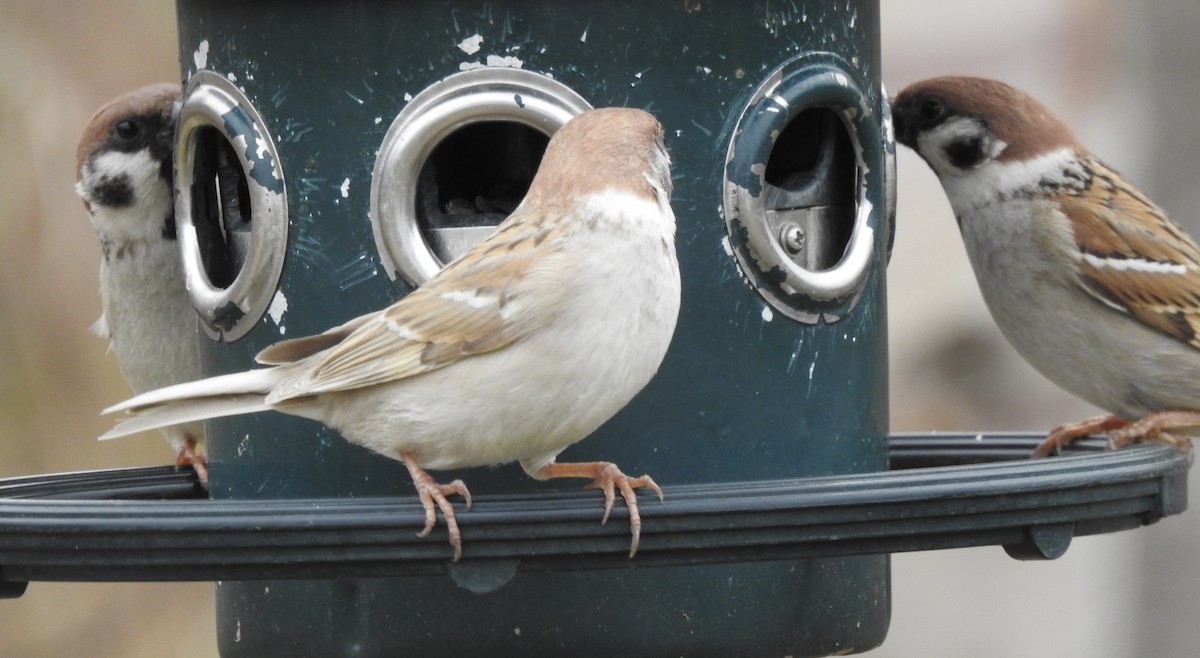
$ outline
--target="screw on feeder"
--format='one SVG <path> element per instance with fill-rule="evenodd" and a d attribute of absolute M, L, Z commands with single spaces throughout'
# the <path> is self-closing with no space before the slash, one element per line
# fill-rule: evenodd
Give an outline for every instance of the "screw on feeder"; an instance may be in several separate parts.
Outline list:
<path fill-rule="evenodd" d="M 780 229 L 779 238 L 786 251 L 790 254 L 794 256 L 802 252 L 805 248 L 806 236 L 803 228 L 796 224 L 792 223 L 786 223 Z"/>

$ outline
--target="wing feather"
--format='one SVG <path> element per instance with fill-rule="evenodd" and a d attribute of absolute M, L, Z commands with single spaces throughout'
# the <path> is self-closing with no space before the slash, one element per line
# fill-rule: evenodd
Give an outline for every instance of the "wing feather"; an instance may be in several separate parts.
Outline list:
<path fill-rule="evenodd" d="M 1093 185 L 1088 194 L 1064 194 L 1057 199 L 1071 224 L 1079 250 L 1078 280 L 1083 289 L 1107 305 L 1127 313 L 1149 327 L 1200 349 L 1200 249 L 1180 227 L 1172 222 L 1160 208 L 1113 172 L 1097 163 Z"/>
<path fill-rule="evenodd" d="M 360 324 L 337 342 L 311 357 L 316 362 L 292 378 L 279 384 L 268 399 L 270 403 L 327 392 L 349 390 L 399 380 L 435 370 L 472 356 L 498 350 L 514 343 L 539 324 L 538 319 L 556 306 L 555 296 L 569 294 L 543 282 L 559 277 L 544 277 L 546 261 L 565 261 L 559 257 L 561 230 L 515 230 L 507 221 L 498 231 L 411 294 Z M 510 219 L 534 229 L 547 223 L 544 216 L 520 216 L 519 210 Z M 537 297 L 537 304 L 527 303 L 531 297 Z"/>
<path fill-rule="evenodd" d="M 365 314 L 319 334 L 280 341 L 269 346 L 258 353 L 255 358 L 258 363 L 266 365 L 281 365 L 298 361 L 330 348 L 342 342 L 355 330 L 370 321 L 375 314 Z"/>

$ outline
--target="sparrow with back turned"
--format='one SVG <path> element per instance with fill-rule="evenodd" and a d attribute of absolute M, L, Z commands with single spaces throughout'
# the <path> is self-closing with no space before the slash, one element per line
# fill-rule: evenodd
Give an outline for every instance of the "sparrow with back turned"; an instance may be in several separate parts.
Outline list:
<path fill-rule="evenodd" d="M 1187 450 L 1191 442 L 1170 432 L 1200 425 L 1200 248 L 1135 186 L 1081 145 L 1067 126 L 1038 101 L 1005 83 L 970 77 L 941 77 L 913 84 L 898 94 L 893 103 L 897 140 L 915 150 L 937 174 L 952 206 L 984 300 L 1002 333 L 1025 359 L 1051 381 L 1111 414 L 1054 428 L 1034 454 L 1041 457 L 1086 434 L 1106 431 L 1115 447 L 1154 436 Z"/>
<path fill-rule="evenodd" d="M 143 394 L 108 410 L 135 413 L 102 438 L 112 438 L 151 427 L 271 409 L 320 421 L 355 443 L 406 464 L 426 512 L 425 537 L 436 523 L 436 509 L 442 510 L 456 561 L 462 554 L 461 534 L 448 495 L 470 496 L 462 480 L 440 485 L 425 471 L 518 462 L 533 478 L 582 477 L 605 493 L 605 521 L 619 489 L 629 510 L 633 556 L 638 548 L 641 522 L 634 490 L 643 486 L 663 495 L 651 477 L 627 477 L 611 462 L 555 463 L 557 454 L 595 430 L 633 398 L 656 373 L 673 335 L 680 303 L 680 278 L 674 245 L 675 220 L 669 202 L 672 185 L 662 127 L 650 114 L 634 109 L 609 108 L 590 111 L 571 120 L 552 137 L 526 197 L 494 233 L 406 297 L 382 311 L 367 314 L 320 334 L 276 343 L 259 354 L 258 360 L 273 367 L 226 375 Z"/>
<path fill-rule="evenodd" d="M 197 341 L 197 319 L 186 291 L 176 235 L 172 186 L 172 153 L 181 92 L 178 84 L 162 83 L 139 88 L 110 101 L 95 113 L 85 129 L 77 149 L 77 192 L 83 200 L 104 252 L 99 272 L 102 315 L 92 329 L 108 340 L 129 386 L 138 393 L 194 379 L 200 375 Z M 203 485 L 208 485 L 204 457 L 195 451 L 204 438 L 204 427 L 199 421 L 166 426 L 160 430 L 177 454 L 177 465 L 192 465 Z"/>

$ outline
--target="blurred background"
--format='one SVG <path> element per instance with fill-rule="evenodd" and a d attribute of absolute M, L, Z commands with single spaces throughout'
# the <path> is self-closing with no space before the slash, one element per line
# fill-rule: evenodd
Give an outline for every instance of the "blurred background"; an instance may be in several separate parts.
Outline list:
<path fill-rule="evenodd" d="M 86 330 L 98 315 L 97 274 L 100 249 L 74 193 L 75 142 L 92 111 L 111 96 L 147 82 L 179 79 L 173 3 L 147 0 L 0 0 L 0 243 L 0 476 L 169 463 L 166 444 L 146 438 L 101 445 L 91 439 L 109 426 L 96 412 L 128 394 L 114 361 Z M 1200 4 L 1192 0 L 1031 0 L 985 1 L 887 0 L 882 8 L 884 78 L 890 92 L 928 76 L 959 73 L 1001 78 L 1033 93 L 1066 119 L 1085 143 L 1144 189 L 1195 235 L 1200 235 L 1200 189 L 1194 155 L 1200 152 L 1200 124 L 1194 117 L 1200 96 Z M 872 657 L 1069 657 L 1192 656 L 1200 642 L 1193 606 L 1200 583 L 1200 510 L 1142 530 L 1077 540 L 1063 558 L 1050 562 L 1015 562 L 998 547 L 897 555 L 893 559 L 893 616 L 889 639 Z M 899 158 L 899 230 L 889 273 L 892 430 L 1040 430 L 1098 412 L 1054 388 L 1020 360 L 993 327 L 979 296 L 948 206 L 934 177 L 919 159 L 903 149 Z M 23 598 L 0 602 L 0 656 L 215 656 L 212 584 L 33 584 Z M 1191 489 L 1200 491 L 1194 468 Z"/>
<path fill-rule="evenodd" d="M 999 78 L 1034 94 L 1071 125 L 1082 142 L 1143 189 L 1194 236 L 1200 236 L 1200 125 L 1193 116 L 1200 94 L 1200 4 L 1192 0 L 1030 0 L 937 2 L 933 0 L 885 0 L 882 4 L 883 77 L 891 93 L 926 77 L 957 73 Z M 888 639 L 872 657 L 1181 657 L 1197 655 L 1200 633 L 1193 607 L 1200 589 L 1200 502 L 1200 475 L 1195 467 L 1190 475 L 1192 511 L 1136 531 L 1076 539 L 1064 557 L 1051 562 L 1017 562 L 996 547 L 894 555 L 893 560 L 893 614 Z M 994 327 L 978 292 L 952 214 L 935 176 L 915 154 L 902 147 L 898 157 L 898 230 L 893 259 L 888 269 L 892 430 L 1039 430 L 1102 413 L 1055 388 L 1023 362 Z"/>

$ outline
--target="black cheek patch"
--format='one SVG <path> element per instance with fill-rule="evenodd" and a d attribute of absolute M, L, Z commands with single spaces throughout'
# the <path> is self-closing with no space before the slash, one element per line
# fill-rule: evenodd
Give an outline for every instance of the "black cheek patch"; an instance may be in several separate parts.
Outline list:
<path fill-rule="evenodd" d="M 94 203 L 109 208 L 126 208 L 132 206 L 134 201 L 134 192 L 128 176 L 124 175 L 116 176 L 103 176 L 91 191 Z"/>
<path fill-rule="evenodd" d="M 982 138 L 970 138 L 952 142 L 946 146 L 945 153 L 951 164 L 960 169 L 968 169 L 981 163 L 986 158 Z"/>

